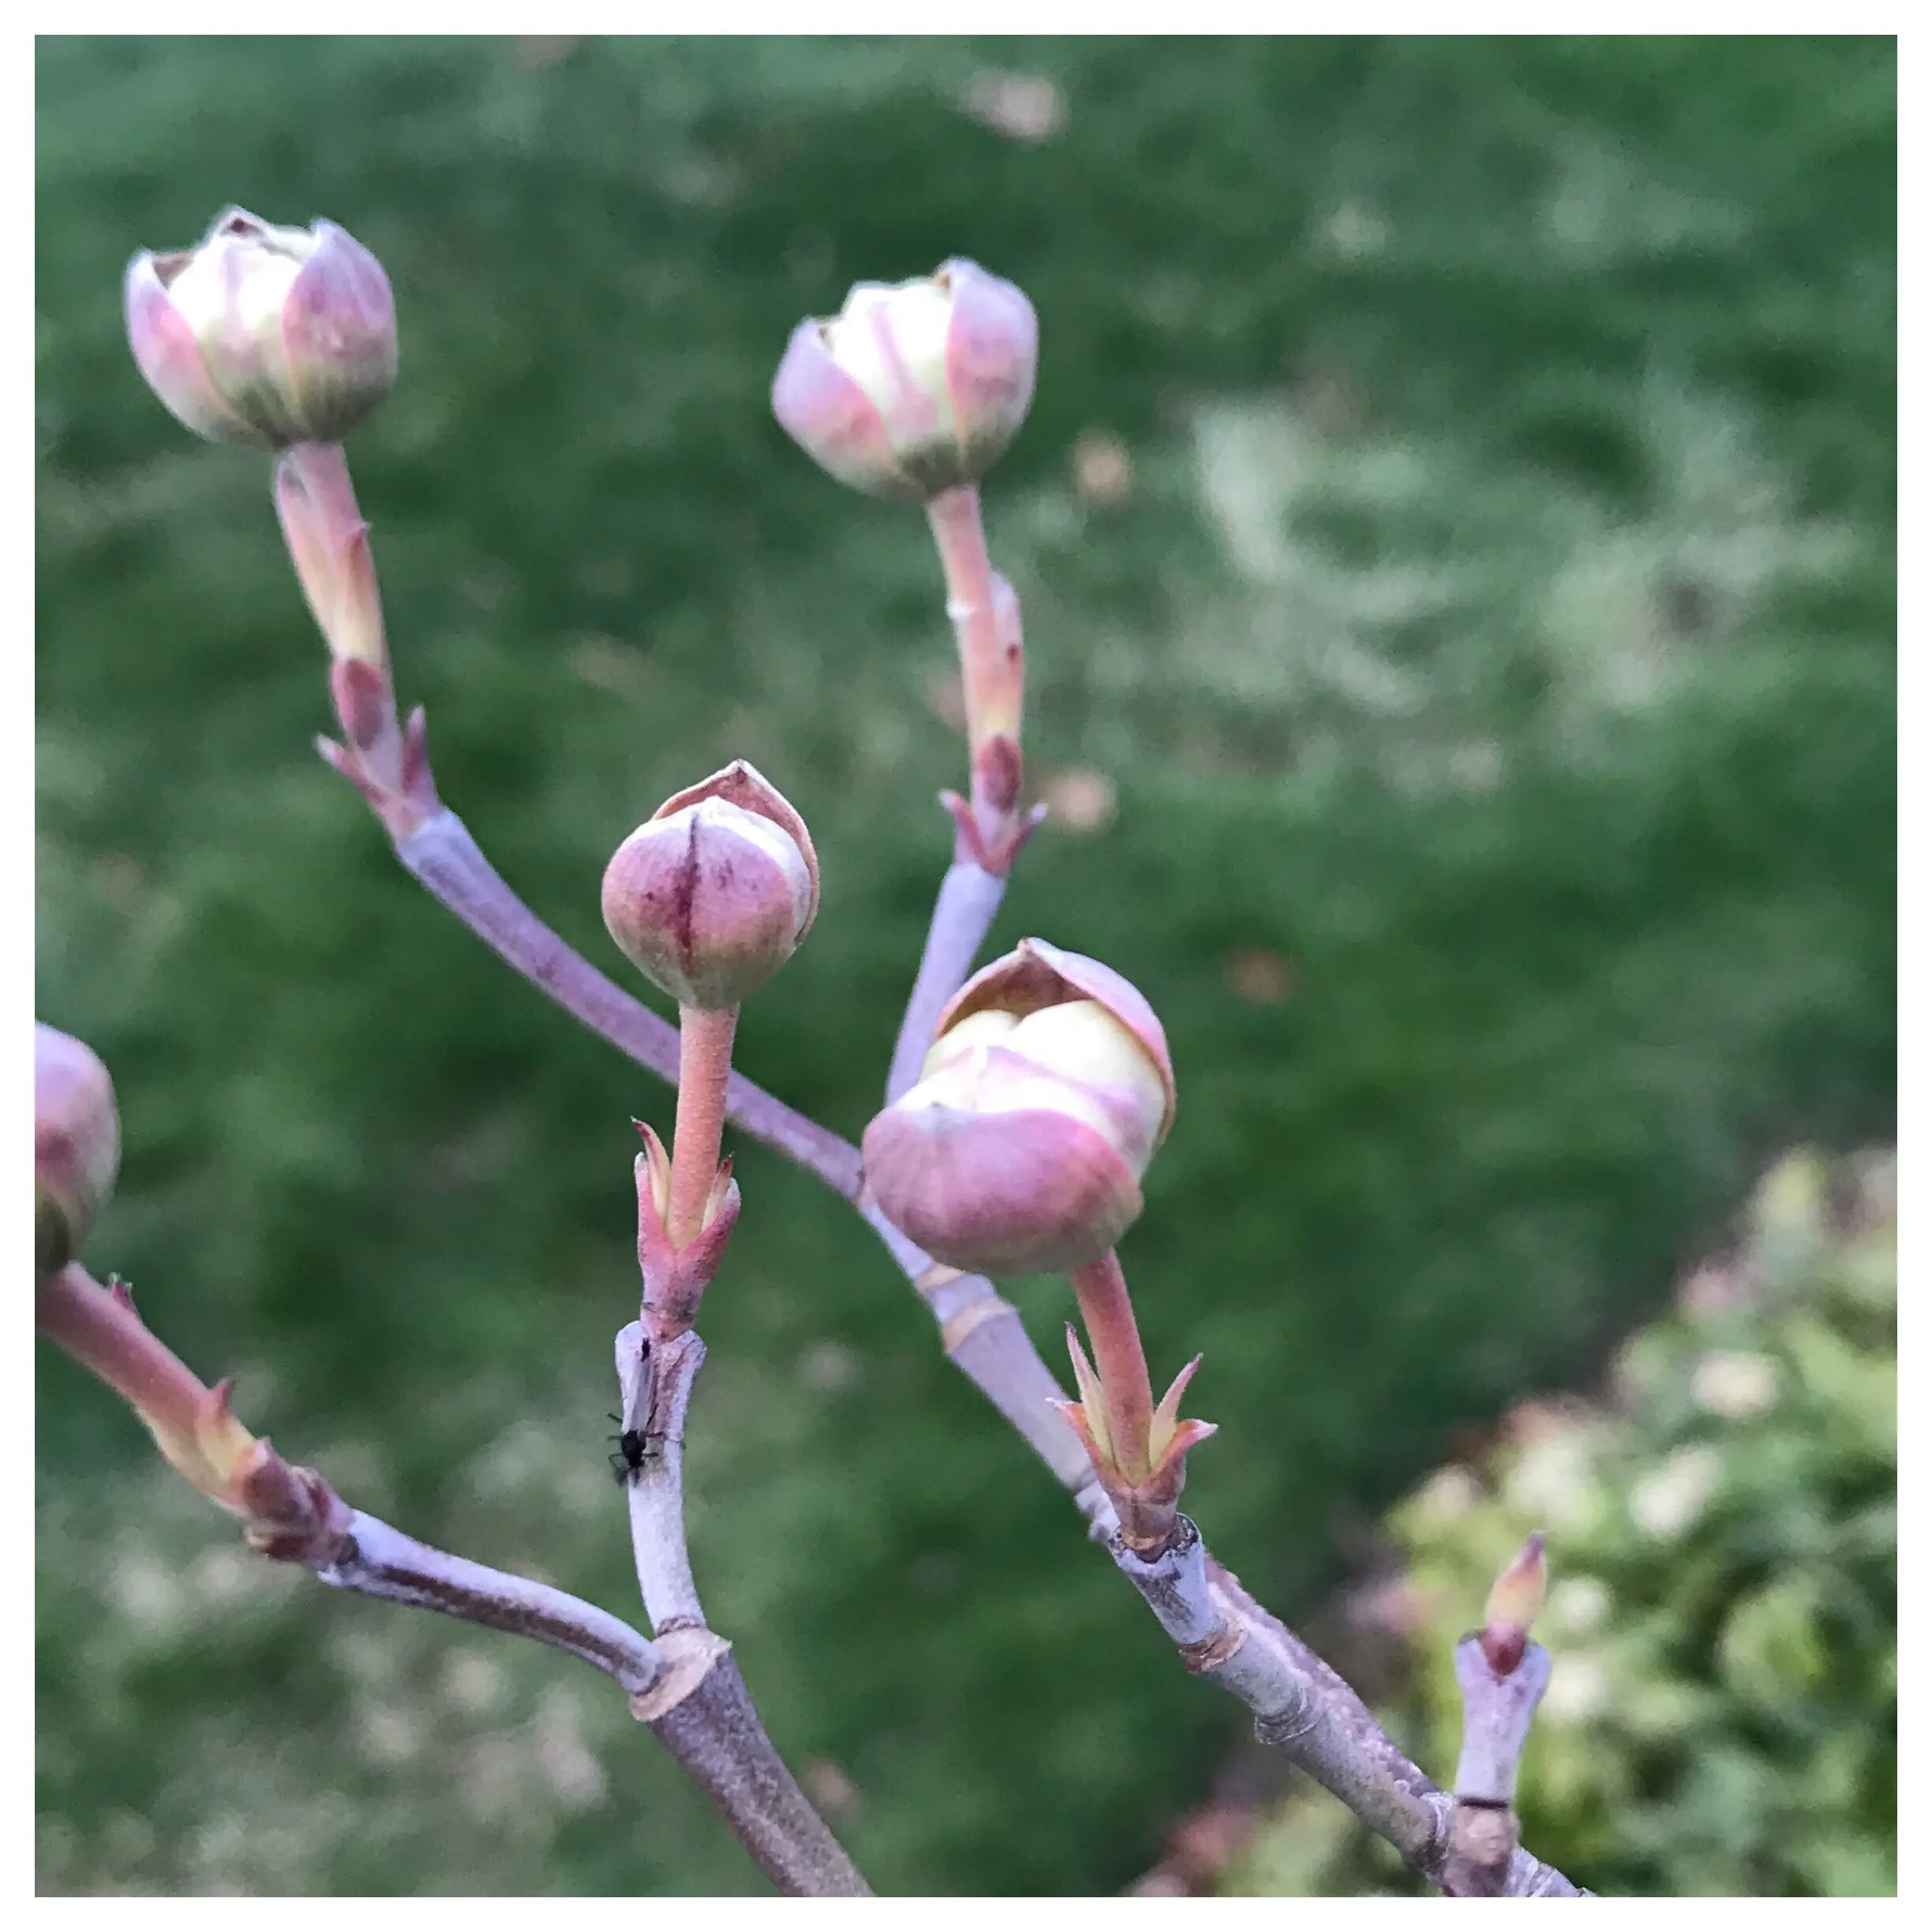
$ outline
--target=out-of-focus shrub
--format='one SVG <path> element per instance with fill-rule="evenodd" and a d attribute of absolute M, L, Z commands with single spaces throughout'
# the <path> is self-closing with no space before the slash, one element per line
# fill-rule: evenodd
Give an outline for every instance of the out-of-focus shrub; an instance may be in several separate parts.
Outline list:
<path fill-rule="evenodd" d="M 1520 1795 L 1526 1844 L 1583 1884 L 1622 1895 L 1880 1895 L 1896 1889 L 1896 1234 L 1894 1161 L 1889 1154 L 1863 1155 L 1835 1167 L 1795 1153 L 1758 1190 L 1737 1253 L 1690 1276 L 1672 1315 L 1635 1334 L 1616 1356 L 1607 1402 L 1526 1403 L 1511 1415 L 1481 1474 L 1461 1464 L 1443 1468 L 1392 1512 L 1387 1523 L 1407 1562 L 1400 1581 L 1361 1599 L 1405 1635 L 1413 1674 L 1386 1715 L 1427 1769 L 1447 1777 L 1457 1757 L 1460 1718 L 1450 1650 L 1528 1528 L 1548 1533 L 1553 1581 L 1537 1634 L 1554 1654 L 1554 1673 L 1525 1758 Z M 1396 1889 L 1411 1883 L 1391 1852 L 1323 1793 L 1298 1788 L 1227 1870 L 1223 1889 L 1237 1893 L 1327 1893 Z"/>

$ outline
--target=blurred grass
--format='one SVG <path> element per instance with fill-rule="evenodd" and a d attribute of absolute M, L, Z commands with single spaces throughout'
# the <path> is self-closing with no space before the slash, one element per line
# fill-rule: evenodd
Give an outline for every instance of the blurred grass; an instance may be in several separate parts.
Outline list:
<path fill-rule="evenodd" d="M 995 549 L 1027 614 L 1035 774 L 1092 773 L 1118 799 L 1099 828 L 1043 835 L 1010 893 L 996 938 L 1032 931 L 1104 957 L 1135 979 L 1166 1021 L 1183 1106 L 1126 1259 L 1158 1373 L 1198 1348 L 1201 1410 L 1224 1426 L 1196 1459 L 1189 1502 L 1220 1555 L 1291 1615 L 1337 1574 L 1357 1530 L 1440 1455 L 1452 1432 L 1537 1386 L 1574 1380 L 1700 1238 L 1773 1144 L 1889 1128 L 1893 1096 L 1894 79 L 1889 42 L 1735 41 L 590 41 L 43 39 L 37 242 L 39 1012 L 89 1039 L 117 1079 L 126 1133 L 122 1195 L 91 1251 L 135 1280 L 144 1310 L 208 1372 L 239 1369 L 242 1413 L 367 1507 L 482 1559 L 539 1571 L 621 1610 L 633 1586 L 605 1481 L 609 1336 L 633 1291 L 627 1114 L 668 1125 L 669 1098 L 509 977 L 399 872 L 359 803 L 312 759 L 324 661 L 279 550 L 262 464 L 191 444 L 147 395 L 121 339 L 117 281 L 128 253 L 180 244 L 240 200 L 271 219 L 329 213 L 382 256 L 403 330 L 395 396 L 354 447 L 402 684 L 428 708 L 444 793 L 506 874 L 590 957 L 609 965 L 595 884 L 618 840 L 675 787 L 734 754 L 774 777 L 811 819 L 826 871 L 812 942 L 746 1015 L 740 1058 L 757 1078 L 855 1135 L 874 1104 L 946 843 L 930 801 L 961 762 L 937 713 L 949 656 L 919 519 L 842 494 L 785 444 L 764 391 L 791 324 L 874 279 L 966 253 L 1014 277 L 1042 317 L 1039 399 L 990 491 Z M 1088 1551 L 1063 1501 L 938 1354 L 925 1317 L 851 1216 L 755 1150 L 732 1268 L 709 1301 L 692 1530 L 708 1608 L 736 1642 L 769 1724 L 882 1890 L 1088 1893 L 1123 1882 L 1239 1727 L 1174 1667 L 1157 1630 Z M 526 1893 L 754 1889 L 762 1881 L 650 1741 L 568 1663 L 333 1596 L 234 1555 L 222 1524 L 157 1469 L 140 1428 L 62 1361 L 41 1365 L 39 1436 L 40 1889 Z M 960 90 L 989 65 L 1049 78 L 1065 129 L 1037 146 L 1002 138 L 960 110 Z M 1103 430 L 1129 456 L 1131 493 L 1110 505 L 1074 488 L 1072 451 Z M 1056 1360 L 1065 1290 L 1020 1291 Z"/>

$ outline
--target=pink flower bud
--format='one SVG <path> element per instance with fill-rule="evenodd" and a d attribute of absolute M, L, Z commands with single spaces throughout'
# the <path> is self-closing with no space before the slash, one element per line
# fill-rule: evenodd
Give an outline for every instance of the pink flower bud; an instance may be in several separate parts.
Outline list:
<path fill-rule="evenodd" d="M 774 382 L 772 406 L 780 422 L 806 451 L 838 480 L 874 495 L 923 500 L 977 479 L 1003 451 L 1024 419 L 1032 397 L 1037 355 L 1037 317 L 1018 287 L 957 257 L 929 276 L 895 285 L 856 283 L 837 317 L 804 320 L 793 333 Z"/>
<path fill-rule="evenodd" d="M 92 1223 L 112 1194 L 118 1163 L 119 1130 L 114 1091 L 107 1071 L 94 1052 L 80 1041 L 36 1021 L 35 1062 L 36 1221 L 36 1271 L 42 1276 L 58 1271 L 76 1256 Z"/>
<path fill-rule="evenodd" d="M 1099 1259 L 1140 1213 L 1140 1180 L 1174 1117 L 1174 1083 L 1163 1030 L 1144 998 L 1124 979 L 1099 963 L 1031 939 L 970 979 L 942 1014 L 919 1081 L 870 1124 L 863 1144 L 867 1180 L 884 1213 L 904 1233 L 942 1263 L 980 1272 L 1030 1272 L 1075 1268 Z"/>
<path fill-rule="evenodd" d="M 739 761 L 671 799 L 624 841 L 610 863 L 602 884 L 605 923 L 620 947 L 640 970 L 683 1006 L 715 1009 L 736 1005 L 769 979 L 791 955 L 816 916 L 818 869 L 809 833 L 796 810 L 747 763 Z"/>
<path fill-rule="evenodd" d="M 197 249 L 157 256 L 144 251 L 129 263 L 123 289 L 127 329 L 135 359 L 155 393 L 182 423 L 204 437 L 279 449 L 299 442 L 336 442 L 365 417 L 394 382 L 399 354 L 390 284 L 376 259 L 336 224 L 320 220 L 308 230 L 275 228 L 236 208 L 219 219 Z"/>

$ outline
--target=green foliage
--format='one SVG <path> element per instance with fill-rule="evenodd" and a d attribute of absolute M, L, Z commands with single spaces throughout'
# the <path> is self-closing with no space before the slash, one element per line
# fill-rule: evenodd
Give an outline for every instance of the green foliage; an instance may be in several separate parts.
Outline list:
<path fill-rule="evenodd" d="M 444 796 L 501 871 L 593 960 L 620 972 L 597 911 L 597 880 L 620 838 L 672 791 L 730 758 L 751 758 L 801 807 L 824 871 L 821 916 L 806 946 L 745 1014 L 742 1065 L 794 1103 L 856 1136 L 877 1101 L 947 848 L 933 794 L 963 776 L 958 734 L 936 713 L 952 646 L 916 514 L 840 492 L 788 445 L 765 393 L 789 328 L 862 278 L 973 256 L 1028 290 L 1042 318 L 1040 397 L 988 491 L 992 540 L 1020 590 L 1034 775 L 1098 774 L 1116 806 L 1084 831 L 1063 817 L 1027 853 L 994 938 L 1032 933 L 1106 958 L 1161 1013 L 1181 1084 L 1174 1129 L 1125 1254 L 1156 1375 L 1199 1350 L 1200 1411 L 1222 1425 L 1196 1461 L 1188 1500 L 1219 1555 L 1293 1616 L 1336 1578 L 1351 1524 L 1373 1519 L 1448 1443 L 1529 1387 L 1570 1384 L 1665 1292 L 1674 1265 L 1771 1144 L 1887 1131 L 1893 1103 L 1893 77 L 1890 42 L 44 39 L 39 45 L 36 391 L 39 1010 L 112 1069 L 125 1132 L 121 1193 L 88 1249 L 132 1279 L 155 1328 L 200 1371 L 238 1371 L 243 1417 L 355 1500 L 449 1548 L 634 1603 L 622 1522 L 605 1477 L 610 1338 L 635 1294 L 629 1115 L 665 1129 L 670 1098 L 512 978 L 400 873 L 358 800 L 313 760 L 324 662 L 283 556 L 264 464 L 192 442 L 147 394 L 129 361 L 118 286 L 128 255 L 200 234 L 230 201 L 276 220 L 326 213 L 384 259 L 402 331 L 402 371 L 352 451 L 406 702 L 425 702 Z M 708 1303 L 691 1451 L 695 1559 L 714 1619 L 788 1757 L 821 1788 L 859 1865 L 882 1890 L 1094 1893 L 1148 1864 L 1163 1817 L 1187 1802 L 1241 1719 L 1176 1665 L 1062 1499 L 946 1363 L 915 1301 L 855 1219 L 773 1157 L 740 1147 L 738 1234 Z M 507 1641 L 303 1586 L 240 1560 L 104 1391 L 43 1350 L 38 1414 L 43 1889 L 64 1891 L 731 1893 L 761 1880 L 652 1742 L 592 1676 Z M 1004 140 L 959 107 L 983 66 L 1024 64 L 1067 106 L 1064 130 L 1036 146 Z M 1069 458 L 1083 432 L 1118 438 L 1133 465 L 1125 500 L 1076 489 Z M 1014 1289 L 1050 1360 L 1071 1299 L 1062 1284 Z"/>
<path fill-rule="evenodd" d="M 1427 1765 L 1454 1765 L 1461 1719 L 1450 1651 L 1528 1527 L 1548 1530 L 1552 1582 L 1537 1632 L 1555 1666 L 1524 1760 L 1520 1797 L 1525 1844 L 1580 1883 L 1608 1895 L 1889 1895 L 1896 1885 L 1896 1169 L 1889 1155 L 1846 1162 L 1835 1175 L 1802 1154 L 1781 1162 L 1758 1192 L 1739 1252 L 1690 1278 L 1676 1312 L 1639 1331 L 1616 1357 L 1611 1405 L 1526 1405 L 1514 1413 L 1480 1485 L 1464 1466 L 1447 1466 L 1390 1515 L 1387 1524 L 1408 1564 L 1398 1593 L 1415 1674 L 1387 1717 Z M 1227 1881 L 1230 1890 L 1324 1893 L 1402 1888 L 1392 1855 L 1321 1793 L 1297 1793 L 1259 1834 Z"/>

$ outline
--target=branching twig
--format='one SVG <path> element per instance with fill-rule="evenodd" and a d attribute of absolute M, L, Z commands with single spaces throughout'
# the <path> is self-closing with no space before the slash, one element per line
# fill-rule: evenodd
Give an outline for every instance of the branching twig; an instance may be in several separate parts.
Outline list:
<path fill-rule="evenodd" d="M 633 1714 L 653 1730 L 719 1810 L 754 1858 L 784 1891 L 801 1896 L 865 1896 L 868 1889 L 778 1759 L 752 1708 L 727 1644 L 699 1627 L 667 1627 L 665 1642 L 655 1644 L 623 1622 L 567 1593 L 433 1548 L 346 1504 L 315 1471 L 287 1465 L 265 1439 L 253 1437 L 231 1414 L 226 1383 L 210 1389 L 145 1327 L 125 1288 L 104 1289 L 72 1264 L 37 1286 L 38 1329 L 129 1401 L 173 1465 L 202 1492 L 243 1522 L 250 1545 L 271 1559 L 301 1563 L 329 1585 L 532 1639 L 585 1660 L 610 1676 L 627 1694 Z"/>
<path fill-rule="evenodd" d="M 687 1545 L 682 1487 L 683 1438 L 693 1383 L 705 1357 L 704 1344 L 691 1330 L 644 1349 L 643 1325 L 632 1322 L 619 1332 L 615 1348 L 625 1429 L 636 1432 L 639 1458 L 627 1475 L 631 1529 L 641 1592 L 661 1649 L 674 1661 L 671 1692 L 633 1700 L 633 1709 L 657 1731 L 724 1815 L 743 1843 L 782 1889 L 796 1896 L 870 1896 L 869 1889 L 792 1777 L 763 1728 L 726 1641 L 707 1627 L 693 1578 Z"/>
<path fill-rule="evenodd" d="M 1193 1523 L 1183 1515 L 1169 1549 L 1151 1562 L 1137 1556 L 1116 1533 L 1105 1539 L 1115 1562 L 1176 1642 L 1187 1669 L 1222 1685 L 1253 1710 L 1256 1738 L 1288 1755 L 1393 1846 L 1422 1876 L 1447 1890 L 1456 1890 L 1455 1803 L 1402 1754 L 1347 1683 L 1291 1632 L 1257 1604 L 1233 1575 L 1209 1556 Z M 1494 1870 L 1493 1893 L 1509 1896 L 1586 1896 L 1552 1868 L 1517 1850 Z"/>
<path fill-rule="evenodd" d="M 1402 1754 L 1342 1679 L 1257 1604 L 1208 1555 L 1195 1532 L 1204 1576 L 1211 1567 L 1213 1612 L 1192 1597 L 1205 1635 L 1218 1631 L 1250 1653 L 1242 1663 L 1231 1650 L 1220 1669 L 1189 1665 L 1222 1683 L 1257 1712 L 1257 1732 L 1292 1754 L 1435 1883 L 1443 1881 L 1451 1800 Z M 1075 1499 L 1099 1538 L 1114 1532 L 1113 1511 L 1074 1433 L 1050 1405 L 1065 1395 L 1011 1307 L 983 1278 L 964 1275 L 931 1260 L 861 1196 L 858 1151 L 734 1075 L 731 1119 L 854 1200 L 933 1312 L 948 1355 L 1011 1423 Z M 397 848 L 406 866 L 506 959 L 567 1009 L 651 1071 L 675 1078 L 676 1032 L 590 967 L 537 919 L 495 873 L 455 815 L 445 811 Z M 1517 1849 L 1504 1887 L 1515 1896 L 1581 1896 L 1565 1878 Z M 1122 1571 L 1140 1587 L 1141 1579 L 1117 1556 Z"/>
<path fill-rule="evenodd" d="M 739 1840 L 782 1891 L 796 1896 L 870 1896 L 871 1891 L 804 1795 L 771 1744 L 746 1690 L 728 1642 L 707 1629 L 670 1631 L 659 1647 L 672 1664 L 661 1685 L 631 1702 L 632 1712 L 653 1730 L 727 1820 Z"/>

